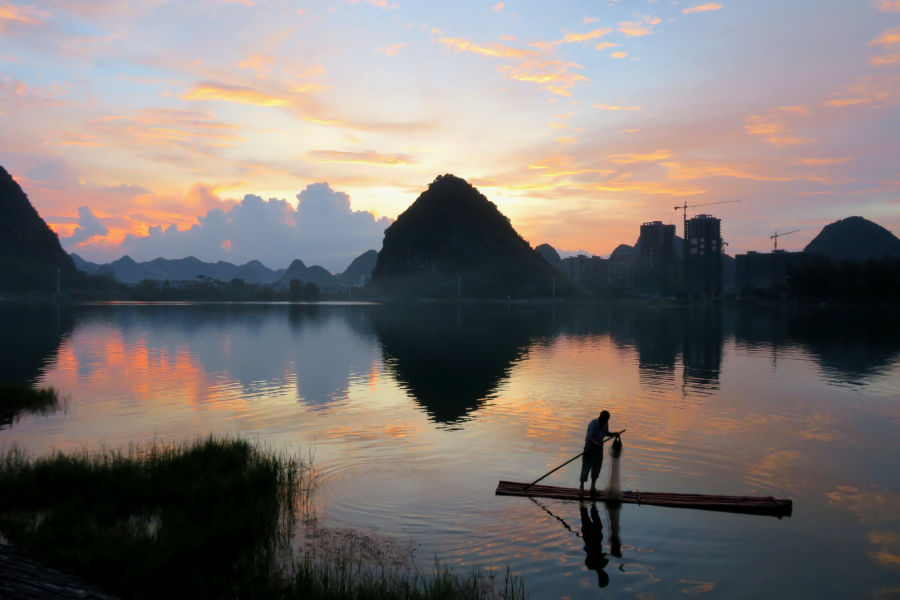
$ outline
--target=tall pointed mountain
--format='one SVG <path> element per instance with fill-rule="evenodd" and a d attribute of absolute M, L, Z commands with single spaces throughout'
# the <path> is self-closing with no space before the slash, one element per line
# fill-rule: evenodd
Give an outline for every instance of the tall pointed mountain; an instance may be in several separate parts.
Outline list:
<path fill-rule="evenodd" d="M 580 287 L 554 268 L 519 235 L 498 208 L 468 182 L 451 174 L 437 177 L 409 208 L 386 230 L 382 249 L 378 254 L 376 266 L 372 273 L 372 288 L 375 292 L 398 297 L 423 298 L 455 297 L 459 288 L 463 297 L 488 298 L 522 298 L 547 297 L 551 295 L 555 278 L 557 295 L 570 295 L 584 293 Z"/>
<path fill-rule="evenodd" d="M 20 186 L 4 168 L 0 166 L 0 290 L 31 290 L 54 291 L 58 267 L 67 277 L 77 272 L 73 260 L 63 249 L 57 236 L 39 215 Z"/>

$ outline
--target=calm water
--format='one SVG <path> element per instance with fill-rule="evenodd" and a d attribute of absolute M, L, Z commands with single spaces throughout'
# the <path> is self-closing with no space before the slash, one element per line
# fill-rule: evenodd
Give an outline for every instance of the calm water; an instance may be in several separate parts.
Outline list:
<path fill-rule="evenodd" d="M 158 305 L 29 306 L 0 305 L 0 378 L 31 379 L 60 388 L 71 397 L 67 411 L 0 424 L 0 444 L 19 443 L 35 452 L 104 444 L 115 447 L 159 438 L 175 442 L 211 433 L 236 433 L 304 451 L 312 447 L 325 479 L 317 501 L 328 525 L 370 528 L 419 544 L 422 563 L 434 555 L 457 565 L 509 566 L 524 575 L 531 598 L 671 598 L 696 593 L 719 598 L 900 598 L 900 317 L 888 311 L 763 308 L 740 309 L 640 307 L 565 309 L 496 306 Z M 794 515 L 787 519 L 625 505 L 618 516 L 573 503 L 493 496 L 498 479 L 530 480 L 579 452 L 587 424 L 603 408 L 613 412 L 612 428 L 627 428 L 622 464 L 623 489 L 793 497 Z M 552 485 L 577 485 L 577 463 L 546 480 Z M 617 517 L 621 549 L 611 547 L 610 520 Z"/>

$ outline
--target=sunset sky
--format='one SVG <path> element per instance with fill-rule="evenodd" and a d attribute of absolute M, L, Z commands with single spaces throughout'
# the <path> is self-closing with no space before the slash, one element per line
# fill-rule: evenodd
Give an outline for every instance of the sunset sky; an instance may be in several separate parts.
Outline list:
<path fill-rule="evenodd" d="M 16 1 L 0 0 L 0 164 L 14 176 L 69 250 L 101 263 L 128 254 L 139 260 L 193 254 L 202 259 L 242 262 L 258 257 L 271 268 L 286 267 L 293 257 L 337 271 L 367 247 L 380 248 L 380 232 L 441 172 L 466 178 L 497 204 L 530 243 L 606 255 L 620 243 L 634 244 L 641 221 L 681 221 L 673 206 L 742 199 L 738 202 L 689 210 L 721 217 L 729 254 L 770 249 L 773 231 L 802 230 L 779 241 L 779 248 L 802 249 L 827 222 L 859 214 L 900 234 L 900 0 L 680 0 L 437 2 L 377 0 Z"/>

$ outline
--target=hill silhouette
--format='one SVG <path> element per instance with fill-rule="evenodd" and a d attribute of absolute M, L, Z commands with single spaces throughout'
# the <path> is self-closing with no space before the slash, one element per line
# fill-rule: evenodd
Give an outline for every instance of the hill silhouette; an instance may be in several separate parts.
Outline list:
<path fill-rule="evenodd" d="M 545 243 L 538 246 L 535 249 L 550 265 L 561 271 L 564 270 L 563 260 L 555 249 L 550 245 Z"/>
<path fill-rule="evenodd" d="M 370 285 L 374 292 L 398 297 L 415 298 L 456 297 L 457 281 L 461 281 L 462 296 L 472 298 L 517 298 L 550 297 L 555 276 L 557 296 L 575 295 L 583 292 L 576 284 L 555 269 L 519 235 L 497 207 L 465 180 L 448 174 L 437 177 L 407 210 L 386 230 L 382 249 L 379 254 Z"/>
<path fill-rule="evenodd" d="M 44 222 L 19 185 L 4 168 L 0 166 L 0 291 L 30 290 L 51 291 L 56 289 L 57 267 L 61 270 L 66 281 L 73 279 L 77 272 L 74 262 L 63 249 L 55 232 Z"/>
<path fill-rule="evenodd" d="M 835 260 L 843 260 L 864 261 L 870 259 L 882 259 L 888 256 L 900 257 L 900 239 L 883 227 L 862 217 L 852 216 L 827 225 L 805 248 L 804 252 L 818 253 Z"/>
<path fill-rule="evenodd" d="M 364 253 L 352 261 L 345 271 L 336 276 L 341 283 L 351 285 L 361 285 L 362 277 L 369 277 L 376 266 L 378 254 L 377 250 L 369 250 Z"/>
<path fill-rule="evenodd" d="M 306 283 L 314 283 L 319 287 L 338 284 L 338 280 L 334 275 L 321 266 L 315 265 L 308 267 L 299 259 L 295 259 L 277 282 L 288 286 L 292 280 L 297 280 Z"/>

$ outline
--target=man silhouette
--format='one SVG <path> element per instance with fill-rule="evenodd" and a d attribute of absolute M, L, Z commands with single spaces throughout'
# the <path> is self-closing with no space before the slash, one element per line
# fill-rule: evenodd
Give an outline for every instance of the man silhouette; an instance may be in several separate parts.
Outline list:
<path fill-rule="evenodd" d="M 591 478 L 590 496 L 596 495 L 596 483 L 602 467 L 603 457 L 603 443 L 606 437 L 617 436 L 622 432 L 610 432 L 608 426 L 611 415 L 608 411 L 603 410 L 597 419 L 591 421 L 588 426 L 584 446 L 584 452 L 582 456 L 582 465 L 580 477 L 580 494 L 584 494 L 584 485 L 590 472 Z"/>

